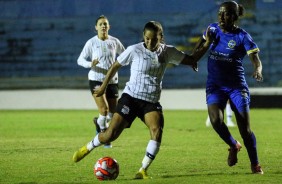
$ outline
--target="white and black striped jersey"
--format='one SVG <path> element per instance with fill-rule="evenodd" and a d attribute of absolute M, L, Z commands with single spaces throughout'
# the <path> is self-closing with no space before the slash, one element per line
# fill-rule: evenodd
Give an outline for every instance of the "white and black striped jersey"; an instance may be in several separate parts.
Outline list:
<path fill-rule="evenodd" d="M 121 42 L 116 38 L 109 35 L 107 40 L 102 41 L 104 40 L 99 39 L 97 35 L 87 41 L 77 61 L 78 65 L 80 65 L 86 68 L 90 68 L 92 69 L 89 71 L 88 75 L 88 79 L 91 80 L 103 82 L 103 81 L 108 70 L 115 61 L 117 56 L 117 54 L 121 54 L 125 49 Z M 116 72 L 116 74 L 111 80 L 108 84 L 117 84 L 118 82 L 118 75 Z M 97 65 L 91 68 L 91 60 L 92 62 L 94 59 L 98 59 L 99 63 Z"/>
<path fill-rule="evenodd" d="M 123 66 L 131 64 L 131 72 L 129 81 L 127 82 L 123 93 L 126 93 L 135 98 L 143 100 L 154 103 L 158 102 L 160 98 L 162 86 L 162 80 L 168 63 L 179 65 L 184 58 L 186 54 L 178 50 L 173 46 L 169 45 L 161 44 L 157 50 L 153 52 L 145 48 L 144 44 L 143 42 L 128 47 L 119 57 L 118 55 L 117 61 Z"/>

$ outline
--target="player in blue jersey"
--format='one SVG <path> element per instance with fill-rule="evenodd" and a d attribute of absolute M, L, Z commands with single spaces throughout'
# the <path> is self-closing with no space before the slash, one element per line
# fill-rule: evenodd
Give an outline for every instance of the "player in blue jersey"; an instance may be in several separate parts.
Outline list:
<path fill-rule="evenodd" d="M 248 55 L 254 67 L 253 77 L 258 81 L 262 81 L 262 65 L 258 55 L 259 49 L 252 39 L 250 35 L 244 30 L 235 25 L 236 22 L 243 13 L 244 7 L 233 1 L 229 1 L 221 3 L 218 13 L 218 22 L 210 24 L 202 39 L 197 44 L 195 50 L 202 49 L 210 50 L 208 58 L 208 75 L 206 85 L 206 100 L 211 123 L 214 129 L 223 141 L 230 146 L 229 151 L 228 159 L 227 161 L 229 166 L 234 166 L 237 162 L 237 154 L 242 147 L 240 143 L 234 139 L 224 122 L 224 109 L 228 100 L 230 101 L 231 106 L 236 118 L 238 127 L 250 160 L 252 173 L 263 174 L 258 158 L 256 144 L 256 138 L 250 127 L 250 118 L 249 114 L 250 96 L 249 90 L 244 76 L 243 59 L 246 54 Z"/>

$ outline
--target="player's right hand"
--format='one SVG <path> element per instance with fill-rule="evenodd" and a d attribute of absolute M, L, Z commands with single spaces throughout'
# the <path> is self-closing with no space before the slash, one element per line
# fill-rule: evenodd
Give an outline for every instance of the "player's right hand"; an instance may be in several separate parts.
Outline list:
<path fill-rule="evenodd" d="M 99 62 L 98 59 L 94 59 L 91 63 L 91 67 L 92 67 L 96 66 Z"/>
<path fill-rule="evenodd" d="M 94 88 L 94 95 L 97 97 L 99 97 L 103 95 L 105 91 L 105 88 L 104 90 L 101 86 L 97 88 Z"/>

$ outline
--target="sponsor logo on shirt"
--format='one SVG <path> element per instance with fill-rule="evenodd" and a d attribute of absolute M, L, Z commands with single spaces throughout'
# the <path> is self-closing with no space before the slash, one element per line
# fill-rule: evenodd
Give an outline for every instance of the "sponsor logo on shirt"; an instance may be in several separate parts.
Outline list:
<path fill-rule="evenodd" d="M 223 53 L 215 51 L 211 51 L 210 54 L 210 56 L 209 57 L 214 60 L 221 61 L 232 62 L 232 58 L 229 58 L 229 54 L 227 53 Z"/>

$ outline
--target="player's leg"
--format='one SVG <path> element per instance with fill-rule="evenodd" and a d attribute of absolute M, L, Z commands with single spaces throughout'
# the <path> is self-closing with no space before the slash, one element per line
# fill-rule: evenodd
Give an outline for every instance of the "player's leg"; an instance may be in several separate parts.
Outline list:
<path fill-rule="evenodd" d="M 128 95 L 123 95 L 119 100 L 117 107 L 111 122 L 109 126 L 106 130 L 105 132 L 101 132 L 95 136 L 93 140 L 92 140 L 85 146 L 84 146 L 74 153 L 73 158 L 74 162 L 78 162 L 91 152 L 94 148 L 100 146 L 100 145 L 109 141 L 115 140 L 121 133 L 125 127 L 130 127 L 131 123 L 132 123 L 136 116 L 135 104 L 133 103 L 132 102 L 132 98 Z"/>
<path fill-rule="evenodd" d="M 108 104 L 108 108 L 109 109 L 108 111 L 107 118 L 107 122 L 108 124 L 111 120 L 116 109 L 117 104 L 118 100 L 119 94 L 118 95 L 119 91 L 118 84 L 109 84 L 106 91 L 106 99 Z"/>
<path fill-rule="evenodd" d="M 109 127 L 109 123 L 110 123 L 114 113 L 116 109 L 118 96 L 119 96 L 118 91 L 118 84 L 109 84 L 106 91 L 106 99 L 108 106 L 108 111 L 106 119 L 106 127 Z M 111 148 L 112 146 L 111 142 L 104 144 L 104 147 L 107 148 Z"/>
<path fill-rule="evenodd" d="M 241 147 L 240 143 L 234 139 L 224 122 L 224 109 L 226 105 L 227 101 L 229 97 L 227 94 L 229 94 L 229 90 L 225 88 L 220 88 L 212 86 L 208 86 L 206 91 L 207 93 L 207 97 L 208 111 L 211 123 L 213 127 L 213 128 L 225 143 L 229 145 L 229 153 L 227 161 L 228 165 L 231 166 L 235 165 L 237 162 L 237 154 L 239 151 Z"/>
<path fill-rule="evenodd" d="M 107 128 L 106 124 L 107 120 L 108 108 L 108 104 L 106 99 L 106 95 L 105 94 L 99 97 L 96 97 L 95 93 L 94 95 L 93 93 L 93 97 L 96 103 L 99 113 L 99 115 L 97 119 L 97 123 L 101 131 L 103 131 Z"/>
<path fill-rule="evenodd" d="M 95 88 L 99 88 L 102 83 L 98 81 L 91 81 L 90 79 L 89 83 L 89 87 L 94 100 L 97 106 L 99 114 L 99 116 L 94 118 L 93 120 L 95 125 L 96 125 L 96 129 L 97 133 L 101 131 L 106 129 L 106 121 L 107 115 L 109 108 L 108 110 L 108 105 L 106 97 L 106 95 L 102 95 L 101 97 L 96 97 L 95 93 L 94 95 L 94 90 Z"/>
<path fill-rule="evenodd" d="M 251 169 L 253 173 L 262 174 L 263 174 L 263 172 L 259 164 L 259 163 L 256 144 L 256 138 L 250 127 L 250 123 L 249 108 L 250 98 L 248 90 L 238 90 L 233 93 L 232 103 L 233 103 L 236 108 L 235 108 L 234 112 L 239 130 L 242 138 L 246 147 L 251 164 Z"/>
<path fill-rule="evenodd" d="M 113 117 L 112 122 L 107 129 L 103 132 L 98 133 L 86 146 L 84 146 L 74 153 L 73 157 L 73 161 L 76 162 L 80 161 L 82 159 L 87 155 L 95 148 L 101 146 L 101 145 L 114 140 L 117 139 L 124 129 L 128 124 L 122 116 L 117 113 L 115 113 Z"/>
<path fill-rule="evenodd" d="M 212 105 L 208 105 L 208 110 L 210 118 L 211 123 L 214 129 L 225 143 L 229 145 L 229 153 L 228 157 L 227 162 L 229 166 L 232 166 L 236 164 L 238 159 L 237 158 L 237 153 L 240 151 L 241 147 L 240 143 L 233 138 L 230 132 L 225 124 L 223 120 L 224 119 L 223 114 L 224 113 L 223 106 L 220 108 L 219 108 L 218 104 L 210 104 Z"/>
<path fill-rule="evenodd" d="M 231 136 L 231 134 L 228 129 L 224 122 L 224 111 L 223 106 L 222 105 L 216 104 L 209 104 L 208 107 L 208 111 L 210 119 L 212 125 L 214 130 L 216 131 L 223 141 L 231 147 L 235 145 L 236 144 L 236 140 Z"/>
<path fill-rule="evenodd" d="M 144 117 L 144 121 L 147 127 L 149 128 L 151 139 L 148 143 L 144 157 L 142 161 L 142 165 L 138 172 L 136 173 L 135 178 L 136 179 L 145 179 L 149 178 L 147 174 L 147 170 L 155 158 L 159 151 L 159 150 L 161 143 L 163 130 L 164 124 L 164 120 L 163 115 L 161 110 L 156 111 L 153 111 L 146 113 Z M 160 109 L 161 109 L 161 106 L 157 103 L 159 105 Z"/>

